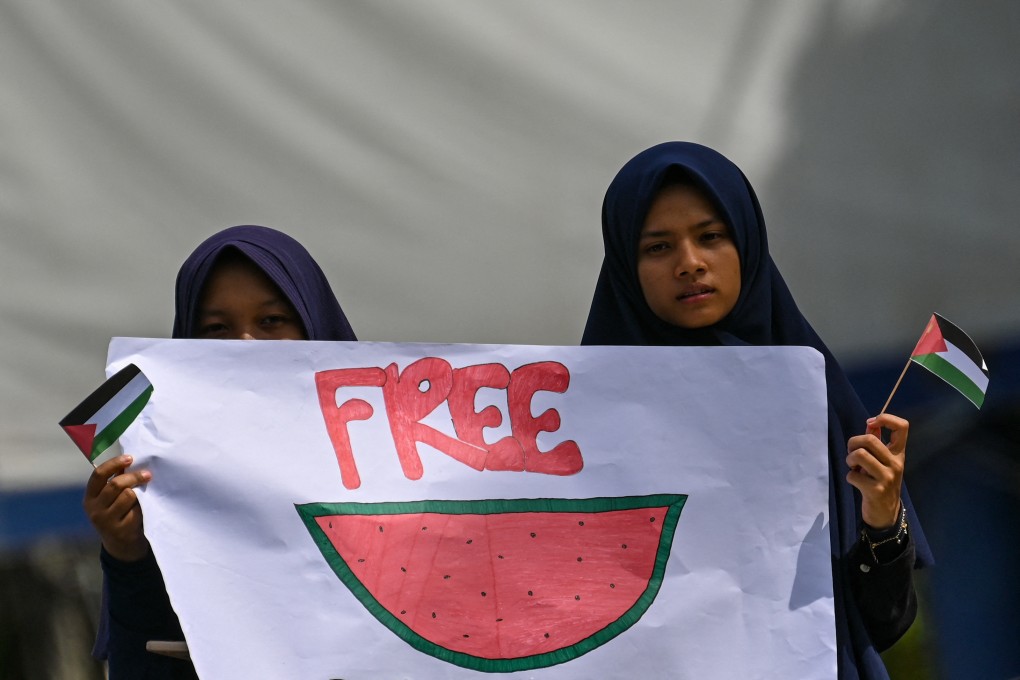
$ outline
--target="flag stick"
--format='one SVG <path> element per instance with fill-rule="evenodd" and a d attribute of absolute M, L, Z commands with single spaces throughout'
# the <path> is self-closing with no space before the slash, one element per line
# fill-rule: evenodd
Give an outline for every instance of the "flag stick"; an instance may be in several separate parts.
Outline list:
<path fill-rule="evenodd" d="M 900 384 L 913 359 L 909 358 L 904 368 L 894 386 L 887 400 L 881 410 L 879 414 L 880 415 L 884 414 Z"/>

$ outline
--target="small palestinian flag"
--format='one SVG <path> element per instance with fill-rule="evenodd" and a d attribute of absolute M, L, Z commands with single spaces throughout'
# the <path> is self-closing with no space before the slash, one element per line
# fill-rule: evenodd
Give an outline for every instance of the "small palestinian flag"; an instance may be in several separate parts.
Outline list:
<path fill-rule="evenodd" d="M 136 365 L 130 364 L 111 377 L 58 423 L 89 460 L 95 464 L 96 459 L 118 439 L 141 411 L 147 402 L 153 390 L 151 383 Z"/>
<path fill-rule="evenodd" d="M 989 380 L 989 371 L 978 348 L 965 332 L 938 314 L 933 315 L 911 355 L 911 360 L 932 372 L 954 387 L 979 408 L 983 403 Z"/>

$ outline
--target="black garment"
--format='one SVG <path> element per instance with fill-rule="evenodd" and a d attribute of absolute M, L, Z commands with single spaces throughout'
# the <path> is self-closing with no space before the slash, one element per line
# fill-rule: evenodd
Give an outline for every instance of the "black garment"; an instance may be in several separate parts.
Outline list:
<path fill-rule="evenodd" d="M 149 640 L 179 641 L 184 639 L 178 619 L 171 606 L 160 570 L 151 552 L 142 560 L 135 562 L 122 562 L 112 557 L 103 548 L 100 558 L 108 591 L 107 608 L 110 626 L 108 647 L 110 680 L 188 680 L 198 677 L 191 662 L 147 651 L 145 647 Z"/>
<path fill-rule="evenodd" d="M 906 633 L 916 616 L 917 600 L 913 582 L 913 572 L 916 555 L 911 533 L 908 528 L 901 544 L 891 542 L 872 550 L 866 541 L 877 542 L 894 538 L 899 527 L 895 526 L 883 532 L 868 532 L 868 537 L 860 539 L 848 556 L 849 575 L 855 599 L 868 632 L 876 649 L 880 652 L 889 648 Z"/>

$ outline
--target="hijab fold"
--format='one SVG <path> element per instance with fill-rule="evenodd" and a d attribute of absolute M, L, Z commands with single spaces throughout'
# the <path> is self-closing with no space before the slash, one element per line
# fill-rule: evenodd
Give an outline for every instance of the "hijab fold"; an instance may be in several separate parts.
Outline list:
<path fill-rule="evenodd" d="M 609 187 L 603 204 L 602 225 L 605 255 L 581 344 L 597 345 L 791 345 L 812 347 L 824 355 L 828 405 L 830 535 L 833 565 L 840 678 L 888 678 L 887 672 L 869 637 L 853 599 L 846 557 L 860 536 L 860 495 L 846 480 L 846 444 L 850 437 L 864 432 L 868 413 L 837 361 L 801 313 L 769 253 L 764 218 L 753 188 L 737 166 L 714 150 L 689 142 L 667 142 L 642 151 L 621 169 Z M 680 171 L 709 199 L 731 231 L 740 258 L 741 292 L 732 311 L 710 328 L 689 330 L 673 326 L 656 317 L 644 299 L 637 274 L 637 247 L 646 216 L 667 174 Z M 933 559 L 905 487 L 902 493 L 916 550 L 916 567 L 931 564 Z"/>

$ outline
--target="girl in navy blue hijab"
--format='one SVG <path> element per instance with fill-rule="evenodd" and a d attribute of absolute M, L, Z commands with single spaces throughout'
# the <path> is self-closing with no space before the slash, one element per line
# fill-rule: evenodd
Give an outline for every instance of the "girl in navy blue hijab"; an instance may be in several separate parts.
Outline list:
<path fill-rule="evenodd" d="M 176 338 L 357 340 L 349 323 L 318 264 L 300 243 L 279 231 L 259 226 L 238 226 L 221 231 L 200 244 L 180 268 L 176 284 L 176 313 L 171 336 Z M 148 640 L 183 641 L 181 626 L 170 604 L 160 571 L 142 531 L 142 512 L 132 488 L 150 481 L 150 472 L 129 470 L 132 459 L 126 454 L 99 465 L 88 482 L 83 505 L 102 541 L 101 561 L 104 573 L 104 599 L 94 656 L 108 660 L 110 680 L 143 678 L 160 679 L 196 677 L 190 662 L 145 651 Z"/>
<path fill-rule="evenodd" d="M 829 350 L 799 311 L 768 250 L 764 218 L 753 189 L 741 171 L 720 153 L 695 143 L 667 142 L 641 152 L 622 168 L 607 190 L 602 217 L 605 256 L 581 344 L 603 345 L 794 345 L 814 347 L 825 357 L 829 417 L 830 525 L 839 675 L 842 680 L 889 678 L 878 652 L 892 645 L 909 628 L 917 611 L 911 571 L 933 561 L 902 480 L 908 423 L 887 413 L 872 419 Z M 881 437 L 882 428 L 891 431 L 887 444 Z"/>

